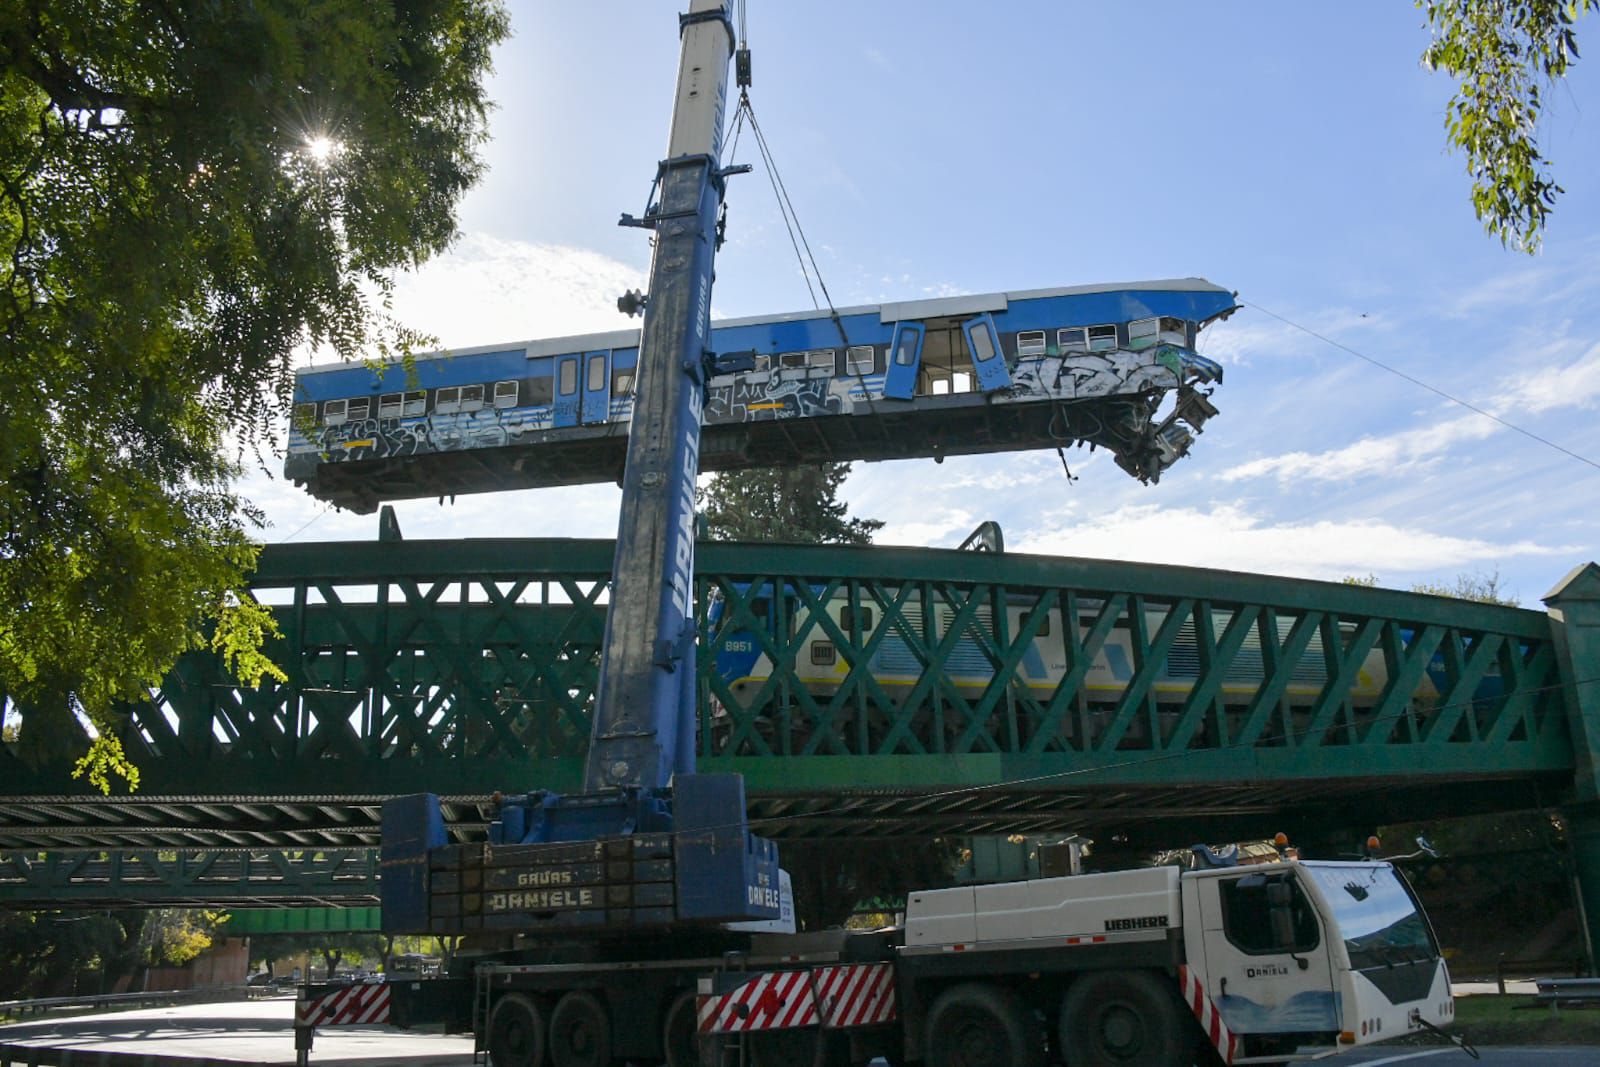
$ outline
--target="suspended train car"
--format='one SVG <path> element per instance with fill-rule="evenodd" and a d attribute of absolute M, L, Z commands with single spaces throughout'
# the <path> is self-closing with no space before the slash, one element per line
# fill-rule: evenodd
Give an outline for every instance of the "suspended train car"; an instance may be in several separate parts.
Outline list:
<path fill-rule="evenodd" d="M 1200 329 L 1237 309 L 1232 293 L 1201 279 L 1183 279 L 952 297 L 845 309 L 728 320 L 713 325 L 713 350 L 701 368 L 707 388 L 700 462 L 705 471 L 823 461 L 874 460 L 1022 450 L 1084 443 L 1107 448 L 1128 474 L 1152 483 L 1183 455 L 1215 409 L 1208 398 L 1223 369 L 1194 350 Z M 418 356 L 410 366 L 343 363 L 298 371 L 285 475 L 321 499 L 364 513 L 391 499 L 614 480 L 622 474 L 640 332 L 629 330 Z"/>

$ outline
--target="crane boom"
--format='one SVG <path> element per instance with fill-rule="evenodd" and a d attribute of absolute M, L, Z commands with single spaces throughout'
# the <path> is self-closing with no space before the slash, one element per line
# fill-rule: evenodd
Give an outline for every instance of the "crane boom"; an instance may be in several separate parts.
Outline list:
<path fill-rule="evenodd" d="M 705 355 L 710 336 L 710 302 L 723 178 L 719 164 L 729 65 L 735 42 L 726 0 L 694 0 L 682 22 L 682 55 L 667 158 L 659 165 L 657 204 L 642 222 L 655 228 L 656 239 L 641 337 L 636 395 L 629 435 L 611 590 L 585 778 L 585 790 L 665 787 L 675 773 L 693 772 L 696 700 L 693 614 L 694 504 L 705 382 Z"/>

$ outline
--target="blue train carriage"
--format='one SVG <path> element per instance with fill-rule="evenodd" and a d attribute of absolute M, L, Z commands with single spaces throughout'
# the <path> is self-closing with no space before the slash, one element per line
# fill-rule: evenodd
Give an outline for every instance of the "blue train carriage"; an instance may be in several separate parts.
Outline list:
<path fill-rule="evenodd" d="M 1198 278 L 940 298 L 845 309 L 728 320 L 714 325 L 700 466 L 706 471 L 828 460 L 877 460 L 1021 450 L 1084 443 L 1109 449 L 1125 472 L 1151 483 L 1184 455 L 1215 409 L 1208 398 L 1223 369 L 1194 350 L 1200 330 L 1237 309 L 1231 292 Z M 396 365 L 337 364 L 300 371 L 285 474 L 320 498 L 357 511 L 372 511 L 382 500 L 617 479 L 621 475 L 637 360 L 638 330 L 630 330 L 418 356 L 409 372 Z"/>

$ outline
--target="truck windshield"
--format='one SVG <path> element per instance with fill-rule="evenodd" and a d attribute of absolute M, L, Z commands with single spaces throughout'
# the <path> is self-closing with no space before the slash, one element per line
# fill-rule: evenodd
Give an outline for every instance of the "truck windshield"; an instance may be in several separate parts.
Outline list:
<path fill-rule="evenodd" d="M 1303 869 L 1312 875 L 1332 907 L 1353 968 L 1359 970 L 1437 957 L 1438 953 L 1430 930 L 1412 896 L 1393 869 L 1384 865 L 1308 866 Z"/>

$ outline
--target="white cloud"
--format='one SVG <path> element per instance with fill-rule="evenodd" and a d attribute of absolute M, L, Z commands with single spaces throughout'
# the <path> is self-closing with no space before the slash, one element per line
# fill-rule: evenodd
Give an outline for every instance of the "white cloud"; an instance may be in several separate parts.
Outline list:
<path fill-rule="evenodd" d="M 1484 439 L 1500 431 L 1498 424 L 1481 415 L 1467 414 L 1451 420 L 1387 436 L 1365 437 L 1348 446 L 1324 452 L 1297 451 L 1250 461 L 1220 473 L 1216 478 L 1224 483 L 1275 475 L 1280 482 L 1303 481 L 1345 481 L 1368 475 L 1389 475 L 1427 465 L 1440 457 L 1458 443 Z"/>
<path fill-rule="evenodd" d="M 433 334 L 449 349 L 627 328 L 639 324 L 616 310 L 616 299 L 627 290 L 645 287 L 644 271 L 588 249 L 503 239 L 475 232 L 464 235 L 447 254 L 402 277 L 396 287 L 394 306 L 398 317 L 409 326 Z"/>
<path fill-rule="evenodd" d="M 1209 509 L 1130 505 L 1097 517 L 1081 517 L 1068 528 L 1025 530 L 1008 538 L 1008 550 L 1194 566 L 1331 580 L 1354 574 L 1378 573 L 1393 582 L 1406 576 L 1449 574 L 1463 567 L 1494 565 L 1512 558 L 1570 555 L 1579 550 L 1569 546 L 1548 546 L 1529 541 L 1498 543 L 1475 538 L 1450 536 L 1382 521 L 1333 521 L 1270 523 L 1232 504 Z"/>
<path fill-rule="evenodd" d="M 1534 369 L 1515 380 L 1502 384 L 1505 394 L 1494 410 L 1499 414 L 1514 412 L 1533 414 L 1564 408 L 1593 406 L 1600 397 L 1600 344 L 1595 344 L 1583 355 L 1565 366 L 1544 370 Z"/>

